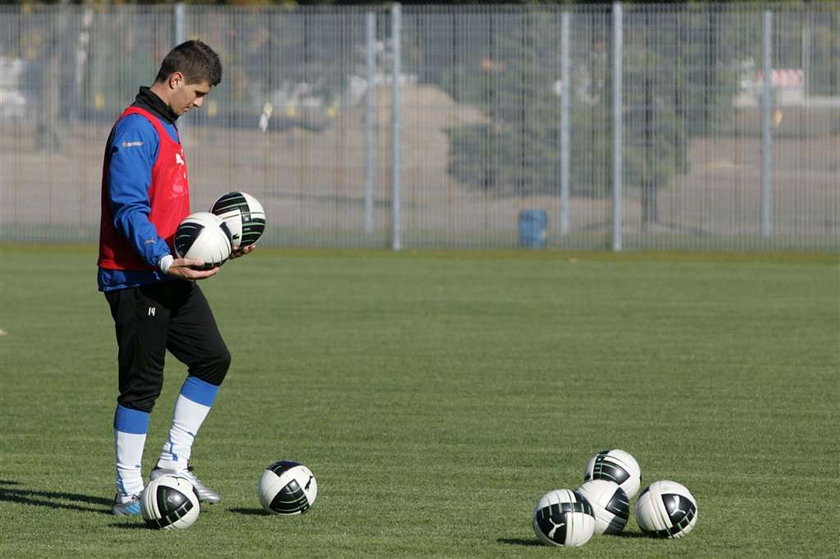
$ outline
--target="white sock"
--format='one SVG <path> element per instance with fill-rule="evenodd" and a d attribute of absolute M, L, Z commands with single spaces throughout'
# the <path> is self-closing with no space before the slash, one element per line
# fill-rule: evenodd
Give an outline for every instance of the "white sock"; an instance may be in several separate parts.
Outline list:
<path fill-rule="evenodd" d="M 176 470 L 186 469 L 189 461 L 194 440 L 201 426 L 208 414 L 220 387 L 206 382 L 194 377 L 188 377 L 182 387 L 174 409 L 173 418 L 168 439 L 162 448 L 161 455 L 157 463 L 157 467 Z"/>
<path fill-rule="evenodd" d="M 142 492 L 144 487 L 141 468 L 146 436 L 148 430 L 149 414 L 145 412 L 128 408 L 118 405 L 116 409 L 114 421 L 114 433 L 116 464 L 116 489 L 120 500 L 124 502 L 131 496 Z"/>

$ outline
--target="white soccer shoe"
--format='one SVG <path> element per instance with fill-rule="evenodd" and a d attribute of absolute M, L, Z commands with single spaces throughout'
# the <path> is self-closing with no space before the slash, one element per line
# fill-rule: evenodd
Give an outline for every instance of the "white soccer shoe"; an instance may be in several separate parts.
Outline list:
<path fill-rule="evenodd" d="M 150 480 L 153 480 L 164 475 L 170 475 L 180 477 L 187 480 L 191 483 L 200 502 L 215 504 L 221 501 L 221 496 L 202 482 L 198 477 L 193 474 L 193 467 L 189 464 L 186 469 L 179 470 L 167 469 L 156 467 L 150 472 Z"/>
<path fill-rule="evenodd" d="M 129 497 L 125 501 L 125 497 L 121 497 L 118 493 L 115 497 L 115 502 L 112 509 L 112 514 L 116 516 L 136 516 L 141 515 L 141 505 L 140 500 L 141 494 L 138 493 Z"/>

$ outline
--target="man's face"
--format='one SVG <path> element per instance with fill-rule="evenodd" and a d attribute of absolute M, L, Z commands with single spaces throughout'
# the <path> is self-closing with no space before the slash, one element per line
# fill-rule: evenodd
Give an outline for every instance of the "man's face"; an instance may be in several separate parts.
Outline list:
<path fill-rule="evenodd" d="M 170 97 L 169 104 L 172 110 L 176 115 L 181 116 L 193 108 L 198 108 L 202 106 L 204 97 L 210 92 L 211 88 L 210 84 L 206 82 L 187 84 L 182 74 L 176 72 L 170 78 L 170 87 L 172 90 Z"/>

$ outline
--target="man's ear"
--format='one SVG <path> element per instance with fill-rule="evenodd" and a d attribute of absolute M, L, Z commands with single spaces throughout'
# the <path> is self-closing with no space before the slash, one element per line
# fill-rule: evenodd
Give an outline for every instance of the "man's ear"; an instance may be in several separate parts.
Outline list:
<path fill-rule="evenodd" d="M 176 89 L 182 85 L 183 85 L 184 79 L 184 75 L 180 72 L 177 71 L 172 73 L 169 77 L 168 83 L 171 89 Z"/>

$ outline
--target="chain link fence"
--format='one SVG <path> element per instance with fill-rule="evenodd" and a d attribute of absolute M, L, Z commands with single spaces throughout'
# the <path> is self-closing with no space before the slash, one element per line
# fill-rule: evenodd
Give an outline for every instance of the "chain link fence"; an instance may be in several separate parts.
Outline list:
<path fill-rule="evenodd" d="M 544 248 L 624 250 L 840 250 L 840 189 L 835 176 L 840 160 L 840 53 L 836 31 L 840 25 L 840 2 L 768 5 L 719 3 L 552 6 L 452 6 L 256 7 L 177 5 L 0 6 L 0 238 L 4 241 L 93 242 L 98 232 L 102 152 L 111 124 L 141 86 L 150 84 L 167 50 L 182 40 L 199 37 L 221 53 L 225 77 L 201 109 L 179 122 L 190 168 L 194 211 L 204 209 L 224 191 L 245 190 L 264 202 L 270 223 L 263 243 L 274 246 L 430 248 Z"/>

